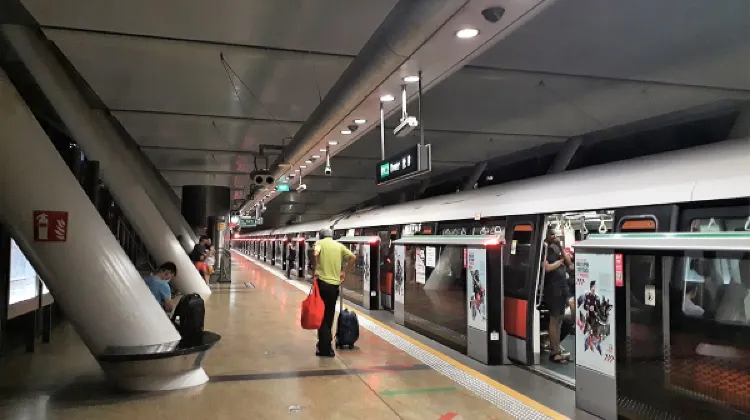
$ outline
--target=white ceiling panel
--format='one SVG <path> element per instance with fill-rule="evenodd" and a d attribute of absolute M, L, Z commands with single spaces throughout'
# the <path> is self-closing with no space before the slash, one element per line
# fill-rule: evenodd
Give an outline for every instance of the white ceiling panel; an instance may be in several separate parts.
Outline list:
<path fill-rule="evenodd" d="M 222 118 L 200 117 L 180 115 L 142 113 L 137 112 L 112 112 L 139 145 L 193 149 L 206 149 L 258 151 L 258 146 L 262 144 L 281 145 L 284 138 L 294 134 L 302 124 L 296 123 L 280 123 L 273 121 Z"/>
<path fill-rule="evenodd" d="M 304 121 L 349 64 L 350 58 L 303 54 L 245 48 L 228 48 L 207 44 L 193 44 L 180 41 L 150 40 L 134 37 L 111 35 L 95 35 L 87 33 L 47 29 L 46 34 L 58 46 L 107 106 L 112 109 L 141 110 L 204 115 L 246 117 L 295 121 Z M 221 53 L 239 78 L 223 65 L 219 57 Z"/>
<path fill-rule="evenodd" d="M 397 0 L 220 0 L 132 0 L 127 2 L 112 0 L 71 0 L 56 2 L 44 0 L 22 0 L 22 2 L 41 25 L 184 39 L 307 51 L 308 50 L 339 54 L 356 55 L 364 44 L 397 2 Z"/>
<path fill-rule="evenodd" d="M 474 61 L 473 65 L 614 78 L 656 81 L 678 84 L 750 89 L 750 14 L 747 0 L 724 0 L 719 3 L 713 0 L 634 0 L 630 1 L 608 0 L 560 0 Z"/>
<path fill-rule="evenodd" d="M 243 172 L 248 173 L 254 169 L 253 164 L 252 157 L 213 153 L 176 152 L 163 150 L 147 150 L 143 151 L 159 170 L 171 169 L 205 171 L 230 172 Z"/>

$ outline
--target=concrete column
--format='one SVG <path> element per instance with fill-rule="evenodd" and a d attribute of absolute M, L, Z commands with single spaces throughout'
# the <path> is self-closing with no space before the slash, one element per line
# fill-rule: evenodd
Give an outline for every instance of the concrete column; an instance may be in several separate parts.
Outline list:
<path fill-rule="evenodd" d="M 462 192 L 463 191 L 474 189 L 474 185 L 477 183 L 481 176 L 484 172 L 487 166 L 487 161 L 482 161 L 484 162 L 479 162 L 474 166 L 472 174 L 467 178 L 461 188 Z"/>
<path fill-rule="evenodd" d="M 746 138 L 750 137 L 750 105 L 746 105 L 741 108 L 738 116 L 729 134 L 728 139 L 733 139 Z"/>
<path fill-rule="evenodd" d="M 5 74 L 0 69 L 0 215 L 3 222 L 40 275 L 86 345 L 95 356 L 114 349 L 121 351 L 138 347 L 140 353 L 170 350 L 181 338 L 151 294 L 142 279 L 53 145 Z M 67 239 L 63 242 L 35 242 L 35 211 L 67 211 Z"/>
<path fill-rule="evenodd" d="M 558 153 L 548 171 L 548 175 L 565 171 L 583 142 L 583 138 L 579 136 L 569 138 L 564 144 L 562 149 Z"/>
<path fill-rule="evenodd" d="M 123 157 L 104 123 L 88 105 L 71 80 L 62 70 L 52 53 L 32 29 L 16 25 L 3 25 L 2 31 L 73 136 L 90 159 L 99 161 L 102 178 L 130 222 L 158 263 L 172 261 L 177 265 L 178 275 L 173 281 L 176 287 L 184 293 L 197 293 L 206 298 L 212 293 L 190 260 L 187 254 L 139 181 L 132 171 L 133 167 L 127 157 Z"/>

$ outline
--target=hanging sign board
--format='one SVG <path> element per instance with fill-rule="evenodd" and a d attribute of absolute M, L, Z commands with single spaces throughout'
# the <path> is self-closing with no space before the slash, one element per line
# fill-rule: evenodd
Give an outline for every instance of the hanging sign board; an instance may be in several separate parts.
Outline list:
<path fill-rule="evenodd" d="M 613 377 L 615 376 L 615 312 L 614 305 L 615 283 L 615 267 L 614 254 L 597 254 L 581 253 L 576 256 L 575 266 L 577 319 L 576 348 L 576 363 L 597 372 Z"/>
<path fill-rule="evenodd" d="M 427 246 L 426 249 L 426 258 L 425 265 L 428 267 L 434 268 L 436 265 L 436 247 Z"/>
<path fill-rule="evenodd" d="M 53 211 L 39 210 L 33 212 L 34 230 L 34 242 L 66 242 L 68 229 L 68 211 Z"/>
<path fill-rule="evenodd" d="M 376 185 L 382 185 L 391 184 L 429 172 L 431 169 L 431 156 L 429 144 L 424 146 L 418 144 L 394 155 L 387 159 L 381 161 L 376 164 Z"/>
<path fill-rule="evenodd" d="M 263 219 L 262 218 L 244 217 L 244 216 L 240 218 L 239 223 L 240 228 L 249 228 L 258 226 L 262 224 L 263 223 Z"/>

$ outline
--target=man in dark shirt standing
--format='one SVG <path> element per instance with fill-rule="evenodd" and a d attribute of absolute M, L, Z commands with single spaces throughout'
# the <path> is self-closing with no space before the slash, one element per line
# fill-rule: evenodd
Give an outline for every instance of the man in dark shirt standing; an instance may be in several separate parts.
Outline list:
<path fill-rule="evenodd" d="M 548 330 L 550 339 L 551 351 L 549 358 L 553 363 L 568 363 L 569 355 L 560 345 L 561 326 L 569 298 L 569 287 L 566 278 L 566 268 L 572 265 L 570 260 L 565 253 L 553 229 L 549 228 L 547 232 L 546 243 L 546 257 L 544 263 L 545 276 L 544 289 L 544 299 L 549 312 L 549 326 Z"/>
<path fill-rule="evenodd" d="M 207 256 L 208 252 L 208 248 L 210 247 L 211 241 L 209 237 L 203 234 L 200 238 L 189 255 L 190 259 L 194 263 L 204 260 Z"/>

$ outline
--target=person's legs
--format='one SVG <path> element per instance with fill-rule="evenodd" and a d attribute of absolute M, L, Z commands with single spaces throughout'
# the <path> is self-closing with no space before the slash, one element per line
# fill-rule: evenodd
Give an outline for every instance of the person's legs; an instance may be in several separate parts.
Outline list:
<path fill-rule="evenodd" d="M 567 301 L 565 295 L 555 290 L 551 290 L 547 300 L 549 312 L 550 321 L 548 329 L 550 341 L 550 360 L 557 362 L 565 361 L 565 357 L 561 354 L 562 352 L 560 344 L 561 340 L 561 328 Z"/>
<path fill-rule="evenodd" d="M 319 355 L 333 356 L 333 350 L 331 345 L 332 341 L 332 329 L 335 311 L 336 302 L 338 298 L 338 286 L 335 286 L 322 281 L 318 281 L 318 284 L 321 296 L 325 306 L 325 309 L 323 321 L 318 331 L 318 342 L 317 347 Z"/>

